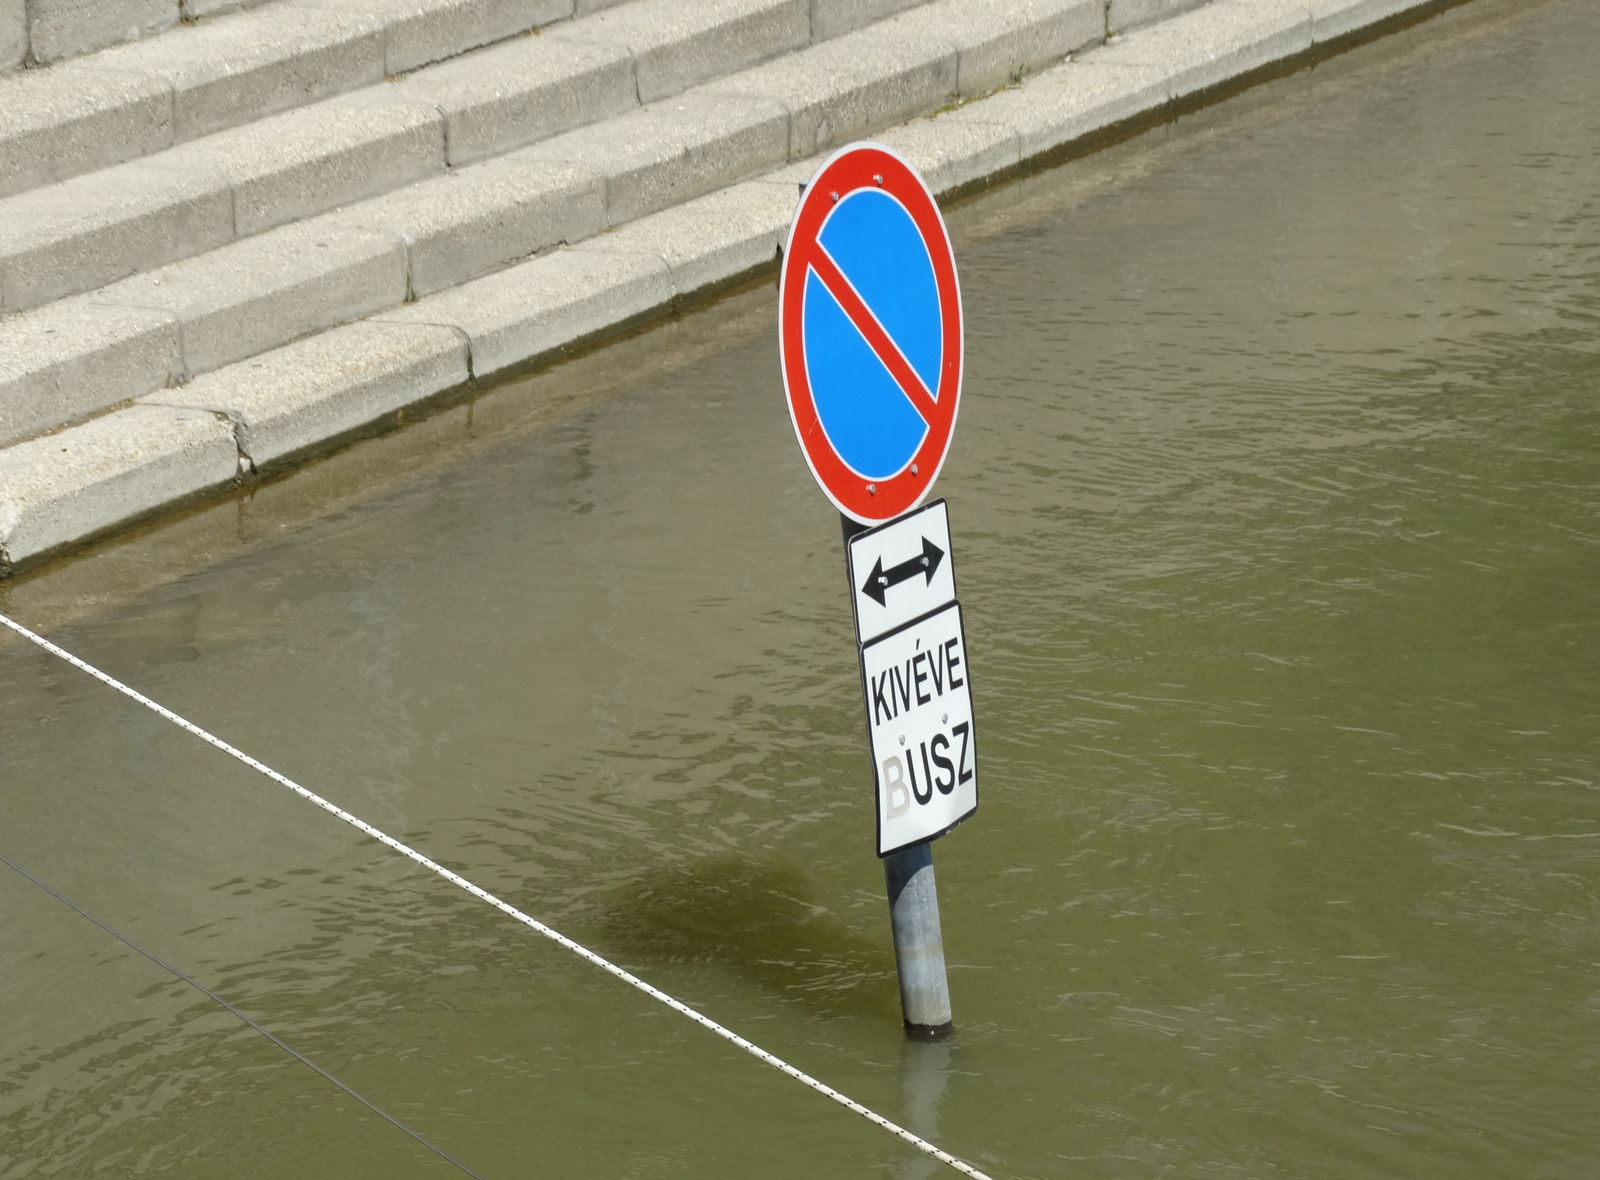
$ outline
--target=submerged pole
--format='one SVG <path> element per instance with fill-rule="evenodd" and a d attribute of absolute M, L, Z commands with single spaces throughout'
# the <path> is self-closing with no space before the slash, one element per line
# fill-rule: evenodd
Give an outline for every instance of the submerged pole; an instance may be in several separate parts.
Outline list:
<path fill-rule="evenodd" d="M 953 1025 L 930 841 L 903 849 L 883 858 L 904 1023 L 909 1034 L 919 1037 L 940 1037 L 953 1029 Z"/>
<path fill-rule="evenodd" d="M 953 1026 L 930 841 L 890 853 L 883 859 L 904 1024 L 908 1034 L 919 1039 L 943 1037 Z M 840 513 L 842 532 L 847 548 L 849 540 L 867 527 Z"/>

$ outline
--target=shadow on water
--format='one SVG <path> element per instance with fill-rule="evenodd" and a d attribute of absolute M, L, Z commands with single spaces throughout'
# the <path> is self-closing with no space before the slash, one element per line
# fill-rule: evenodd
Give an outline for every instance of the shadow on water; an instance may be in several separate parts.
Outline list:
<path fill-rule="evenodd" d="M 815 901 L 815 891 L 806 875 L 794 867 L 735 857 L 719 857 L 659 870 L 633 881 L 602 922 L 607 943 L 615 952 L 658 963 L 713 963 L 814 1009 L 818 1014 L 864 1016 L 898 1023 L 899 1011 L 894 962 L 886 931 L 881 945 L 854 932 Z"/>

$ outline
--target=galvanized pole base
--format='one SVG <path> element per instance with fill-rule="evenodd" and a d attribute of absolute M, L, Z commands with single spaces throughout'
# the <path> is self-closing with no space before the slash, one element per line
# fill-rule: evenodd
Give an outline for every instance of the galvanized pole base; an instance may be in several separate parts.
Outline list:
<path fill-rule="evenodd" d="M 953 1024 L 930 843 L 921 843 L 883 858 L 888 895 L 904 1022 L 909 1034 L 919 1037 L 940 1037 L 952 1031 Z"/>

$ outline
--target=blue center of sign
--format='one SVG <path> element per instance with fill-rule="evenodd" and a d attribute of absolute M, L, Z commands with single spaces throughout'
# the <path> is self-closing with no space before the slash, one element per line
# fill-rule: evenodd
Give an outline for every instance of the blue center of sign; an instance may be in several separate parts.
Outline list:
<path fill-rule="evenodd" d="M 849 467 L 868 479 L 887 479 L 905 468 L 920 448 L 929 427 L 871 345 L 814 271 L 807 271 L 803 318 L 807 375 L 820 423 L 835 451 Z M 900 203 L 881 191 L 866 189 L 852 193 L 830 212 L 818 240 L 918 376 L 930 396 L 936 399 L 942 354 L 942 326 L 937 286 L 929 253 L 912 218 Z"/>

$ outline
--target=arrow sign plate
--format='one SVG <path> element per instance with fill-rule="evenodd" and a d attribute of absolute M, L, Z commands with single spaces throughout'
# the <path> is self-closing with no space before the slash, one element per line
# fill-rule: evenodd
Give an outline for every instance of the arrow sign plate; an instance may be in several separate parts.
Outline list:
<path fill-rule="evenodd" d="M 978 806 L 974 722 L 960 606 L 953 602 L 931 615 L 863 645 L 861 664 L 876 785 L 878 856 L 940 836 L 972 814 Z"/>
<path fill-rule="evenodd" d="M 858 643 L 865 643 L 955 600 L 956 596 L 946 503 L 941 499 L 888 523 L 855 535 L 848 542 L 848 563 Z"/>

